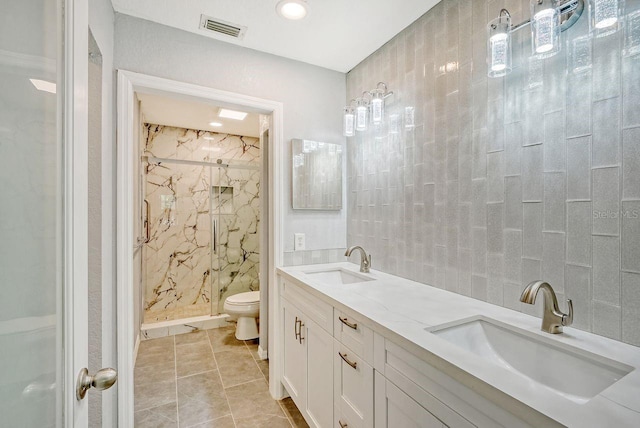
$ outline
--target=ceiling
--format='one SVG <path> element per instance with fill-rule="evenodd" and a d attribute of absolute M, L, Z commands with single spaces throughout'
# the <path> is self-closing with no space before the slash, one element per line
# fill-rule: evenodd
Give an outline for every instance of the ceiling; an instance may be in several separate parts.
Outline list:
<path fill-rule="evenodd" d="M 434 6 L 440 0 L 307 0 L 309 11 L 307 17 L 299 21 L 289 21 L 279 16 L 275 10 L 277 0 L 112 0 L 115 11 L 238 45 L 342 72 L 348 72 L 367 57 Z M 201 14 L 232 23 L 248 27 L 245 37 L 241 40 L 199 29 Z"/>
<path fill-rule="evenodd" d="M 141 102 L 141 109 L 144 121 L 148 123 L 220 133 L 254 137 L 258 138 L 260 133 L 259 120 L 259 114 L 249 113 L 243 121 L 218 117 L 219 107 L 209 104 L 183 100 L 155 95 L 137 93 L 138 98 Z M 221 123 L 223 127 L 213 127 L 208 124 L 213 121 Z"/>

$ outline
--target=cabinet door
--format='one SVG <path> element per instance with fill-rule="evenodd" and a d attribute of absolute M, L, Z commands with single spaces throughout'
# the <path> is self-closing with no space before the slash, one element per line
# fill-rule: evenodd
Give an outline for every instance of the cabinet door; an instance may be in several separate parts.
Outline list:
<path fill-rule="evenodd" d="M 284 349 L 282 361 L 283 384 L 298 407 L 304 408 L 306 400 L 306 347 L 304 341 L 300 340 L 300 336 L 302 333 L 302 315 L 296 307 L 285 299 L 281 299 L 282 317 L 282 325 L 284 340 Z"/>
<path fill-rule="evenodd" d="M 352 351 L 338 341 L 334 340 L 334 398 L 336 407 L 340 409 L 340 413 L 349 423 L 349 428 L 373 428 L 373 368 L 365 362 Z"/>
<path fill-rule="evenodd" d="M 375 372 L 375 428 L 440 428 L 447 427 L 443 423 L 394 385 L 378 372 Z"/>
<path fill-rule="evenodd" d="M 307 353 L 307 395 L 306 412 L 309 417 L 308 421 L 310 425 L 319 428 L 332 428 L 333 420 L 333 339 L 331 335 L 309 319 L 305 318 L 303 330 L 303 341 L 306 345 Z"/>

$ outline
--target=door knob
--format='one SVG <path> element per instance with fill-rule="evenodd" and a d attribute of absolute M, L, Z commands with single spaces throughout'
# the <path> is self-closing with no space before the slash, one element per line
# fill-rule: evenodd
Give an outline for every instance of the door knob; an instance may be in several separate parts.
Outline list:
<path fill-rule="evenodd" d="M 112 368 L 104 368 L 100 370 L 93 376 L 89 375 L 87 368 L 83 368 L 79 373 L 76 388 L 76 396 L 78 400 L 82 400 L 85 396 L 87 391 L 92 387 L 100 391 L 111 388 L 117 379 L 117 371 Z"/>

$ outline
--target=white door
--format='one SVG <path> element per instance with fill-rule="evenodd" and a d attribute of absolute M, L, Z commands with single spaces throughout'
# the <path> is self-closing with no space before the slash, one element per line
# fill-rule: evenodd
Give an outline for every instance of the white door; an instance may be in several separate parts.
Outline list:
<path fill-rule="evenodd" d="M 88 422 L 87 400 L 76 399 L 76 384 L 79 371 L 87 365 L 87 98 L 87 52 L 88 28 L 86 0 L 1 0 L 0 35 L 0 225 L 0 425 L 10 427 L 86 427 Z M 96 383 L 110 383 L 102 376 Z"/>

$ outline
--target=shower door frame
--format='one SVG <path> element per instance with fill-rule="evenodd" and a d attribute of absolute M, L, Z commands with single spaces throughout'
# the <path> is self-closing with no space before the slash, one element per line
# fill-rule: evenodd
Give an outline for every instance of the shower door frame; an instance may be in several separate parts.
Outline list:
<path fill-rule="evenodd" d="M 261 358 L 266 358 L 265 341 L 273 359 L 279 339 L 274 324 L 279 317 L 276 312 L 277 292 L 276 267 L 282 266 L 283 230 L 282 220 L 286 207 L 285 182 L 280 178 L 286 175 L 283 130 L 283 104 L 279 102 L 197 85 L 162 78 L 124 70 L 117 70 L 117 188 L 116 192 L 117 210 L 117 255 L 117 339 L 119 380 L 118 395 L 118 426 L 134 426 L 134 395 L 133 374 L 137 344 L 140 339 L 136 334 L 134 314 L 133 259 L 136 240 L 133 197 L 134 185 L 134 163 L 139 162 L 140 154 L 136 152 L 135 102 L 137 93 L 165 96 L 172 98 L 245 108 L 258 113 L 271 115 L 267 148 L 268 167 L 262 172 L 261 185 L 268 189 L 268 212 L 262 217 L 269 219 L 262 226 L 263 235 L 268 235 L 267 245 L 262 244 L 261 253 L 267 256 L 267 287 L 261 287 L 261 324 L 269 329 L 261 329 L 259 351 Z M 284 394 L 277 363 L 270 366 L 270 393 L 275 398 L 282 398 Z"/>

